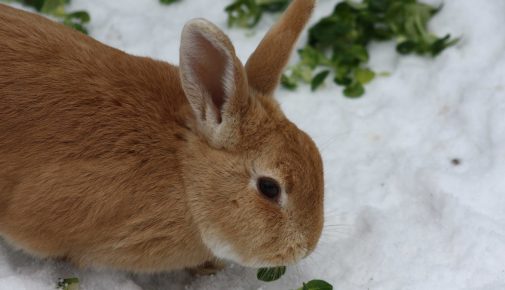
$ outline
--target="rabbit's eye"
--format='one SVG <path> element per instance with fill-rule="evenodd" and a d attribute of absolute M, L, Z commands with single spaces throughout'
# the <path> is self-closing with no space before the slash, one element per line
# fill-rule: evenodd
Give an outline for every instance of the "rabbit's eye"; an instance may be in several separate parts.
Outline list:
<path fill-rule="evenodd" d="M 281 190 L 279 185 L 274 179 L 266 177 L 262 177 L 258 179 L 257 185 L 258 189 L 261 193 L 263 195 L 269 199 L 276 200 L 278 200 Z"/>

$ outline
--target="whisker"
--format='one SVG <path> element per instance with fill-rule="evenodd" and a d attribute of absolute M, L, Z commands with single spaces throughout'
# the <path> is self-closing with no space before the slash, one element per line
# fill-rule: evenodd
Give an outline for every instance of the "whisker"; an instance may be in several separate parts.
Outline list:
<path fill-rule="evenodd" d="M 334 217 L 338 218 L 342 218 L 346 216 L 347 214 L 344 212 L 342 212 L 342 209 L 338 208 L 333 208 L 329 209 L 325 209 L 325 216 L 326 218 L 334 216 Z M 331 193 L 326 193 L 326 195 L 331 195 Z"/>
<path fill-rule="evenodd" d="M 349 131 L 348 129 L 347 131 L 338 133 L 330 137 L 326 140 L 322 142 L 319 144 L 318 145 L 320 152 L 322 153 L 326 152 L 326 150 L 331 148 L 332 147 L 328 147 L 338 138 L 346 135 L 350 132 Z"/>
<path fill-rule="evenodd" d="M 325 224 L 324 226 L 325 228 L 329 227 L 334 228 L 343 228 L 351 226 L 348 224 Z"/>

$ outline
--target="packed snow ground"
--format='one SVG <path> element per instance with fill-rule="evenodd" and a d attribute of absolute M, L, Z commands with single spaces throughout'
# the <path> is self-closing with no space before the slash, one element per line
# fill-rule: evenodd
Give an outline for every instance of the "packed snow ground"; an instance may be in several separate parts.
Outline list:
<path fill-rule="evenodd" d="M 373 44 L 371 50 L 371 65 L 374 70 L 391 72 L 391 76 L 376 79 L 367 89 L 367 94 L 362 99 L 352 100 L 344 98 L 337 87 L 330 84 L 313 94 L 304 86 L 294 93 L 279 89 L 277 97 L 288 116 L 315 139 L 321 149 L 325 165 L 327 226 L 319 247 L 311 257 L 294 267 L 279 281 L 269 284 L 256 281 L 255 270 L 232 265 L 215 276 L 194 278 L 183 272 L 149 275 L 137 275 L 112 271 L 80 270 L 61 262 L 35 260 L 0 242 L 0 289 L 53 289 L 57 278 L 75 276 L 81 278 L 81 289 L 294 289 L 307 280 L 321 278 L 331 282 L 336 290 L 381 289 L 421 289 L 430 290 L 473 289 L 492 290 L 505 289 L 505 33 L 505 0 L 445 0 L 444 9 L 429 25 L 439 34 L 449 33 L 462 37 L 461 42 L 435 59 L 397 55 L 392 44 Z M 157 0 L 73 0 L 71 9 L 87 9 L 91 15 L 90 34 L 99 40 L 133 54 L 149 56 L 177 64 L 180 32 L 184 23 L 192 17 L 205 17 L 226 30 L 236 47 L 239 56 L 244 62 L 275 19 L 274 15 L 265 18 L 253 34 L 239 29 L 227 29 L 224 8 L 230 0 L 185 0 L 170 6 L 160 6 Z M 336 1 L 320 0 L 313 21 L 330 12 Z"/>

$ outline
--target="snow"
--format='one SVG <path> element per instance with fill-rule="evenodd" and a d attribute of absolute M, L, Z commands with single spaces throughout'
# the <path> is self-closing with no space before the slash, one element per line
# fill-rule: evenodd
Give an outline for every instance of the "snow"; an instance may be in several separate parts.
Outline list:
<path fill-rule="evenodd" d="M 447 33 L 461 37 L 460 43 L 435 59 L 396 55 L 391 43 L 372 44 L 370 65 L 377 71 L 389 71 L 391 76 L 378 78 L 367 87 L 367 93 L 363 98 L 352 100 L 343 97 L 340 89 L 331 83 L 314 94 L 306 86 L 293 93 L 280 89 L 276 95 L 288 117 L 313 137 L 321 149 L 325 166 L 326 188 L 326 226 L 320 245 L 313 255 L 288 271 L 281 280 L 271 283 L 256 281 L 255 270 L 232 264 L 215 276 L 195 278 L 184 272 L 178 272 L 153 275 L 138 275 L 107 270 L 80 270 L 60 261 L 40 261 L 13 249 L 5 243 L 0 243 L 0 289 L 53 289 L 58 277 L 80 277 L 82 289 L 295 289 L 303 282 L 317 277 L 331 282 L 336 290 L 381 289 L 471 289 L 492 290 L 505 289 L 505 38 L 502 30 L 505 26 L 505 0 L 445 0 L 443 9 L 430 24 L 432 30 L 441 35 Z M 226 15 L 223 10 L 230 0 L 186 0 L 170 6 L 162 6 L 155 0 L 73 0 L 70 10 L 87 9 L 91 15 L 90 34 L 98 40 L 136 55 L 143 55 L 177 63 L 181 28 L 186 21 L 195 17 L 205 17 L 224 29 L 236 46 L 237 53 L 244 62 L 270 25 L 275 21 L 275 16 L 267 16 L 253 33 L 226 27 Z M 327 14 L 337 1 L 320 0 L 312 21 Z M 440 1 L 427 1 L 436 4 Z"/>

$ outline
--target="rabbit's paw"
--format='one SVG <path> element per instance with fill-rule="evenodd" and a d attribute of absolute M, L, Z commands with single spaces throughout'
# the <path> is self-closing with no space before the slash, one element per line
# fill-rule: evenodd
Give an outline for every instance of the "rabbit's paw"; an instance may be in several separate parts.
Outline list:
<path fill-rule="evenodd" d="M 225 263 L 219 260 L 210 260 L 196 267 L 188 269 L 189 273 L 196 276 L 203 276 L 212 275 L 218 272 L 224 268 L 225 267 Z"/>

